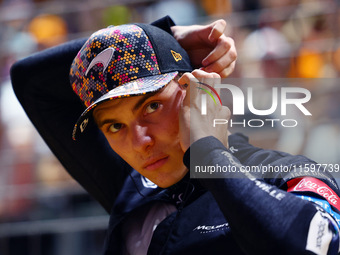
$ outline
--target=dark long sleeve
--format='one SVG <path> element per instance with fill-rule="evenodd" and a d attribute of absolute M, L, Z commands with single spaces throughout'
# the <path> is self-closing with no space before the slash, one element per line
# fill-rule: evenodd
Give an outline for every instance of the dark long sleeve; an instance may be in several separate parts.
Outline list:
<path fill-rule="evenodd" d="M 240 172 L 230 177 L 230 173 L 223 173 L 216 178 L 205 178 L 199 179 L 201 184 L 212 193 L 219 206 L 229 223 L 233 234 L 239 245 L 244 249 L 247 254 L 338 254 L 338 226 L 331 216 L 313 203 L 308 202 L 250 175 L 240 171 L 242 166 L 239 160 L 216 139 L 212 137 L 206 137 L 194 143 L 186 153 L 184 159 L 185 164 L 193 169 L 197 166 L 233 166 Z"/>

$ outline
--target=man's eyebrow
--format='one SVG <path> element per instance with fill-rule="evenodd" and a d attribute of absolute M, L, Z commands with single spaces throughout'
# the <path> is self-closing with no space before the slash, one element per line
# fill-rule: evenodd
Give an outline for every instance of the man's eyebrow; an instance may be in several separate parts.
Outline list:
<path fill-rule="evenodd" d="M 162 90 L 160 90 L 146 94 L 140 98 L 134 106 L 133 109 L 133 111 L 135 111 L 142 106 L 144 102 L 149 98 L 160 92 Z"/>
<path fill-rule="evenodd" d="M 115 119 L 105 119 L 101 121 L 96 122 L 98 121 L 95 121 L 99 129 L 105 125 L 109 123 L 117 123 L 117 120 Z"/>

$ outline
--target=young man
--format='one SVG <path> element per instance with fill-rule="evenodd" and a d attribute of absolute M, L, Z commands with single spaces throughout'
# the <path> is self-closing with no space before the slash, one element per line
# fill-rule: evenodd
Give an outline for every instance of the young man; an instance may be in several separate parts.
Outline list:
<path fill-rule="evenodd" d="M 105 254 L 333 254 L 337 254 L 339 249 L 338 225 L 336 219 L 339 207 L 333 200 L 326 197 L 321 203 L 326 209 L 333 205 L 329 213 L 311 201 L 318 202 L 318 192 L 308 196 L 307 201 L 285 191 L 307 182 L 332 187 L 338 191 L 334 181 L 327 175 L 308 177 L 303 170 L 298 178 L 290 173 L 281 173 L 270 179 L 241 172 L 242 165 L 293 165 L 316 164 L 307 158 L 258 149 L 249 145 L 244 137 L 238 135 L 230 136 L 229 141 L 239 154 L 234 156 L 228 149 L 228 131 L 224 128 L 216 129 L 208 125 L 215 118 L 229 119 L 230 113 L 228 108 L 208 106 L 210 112 L 200 121 L 200 98 L 197 92 L 190 97 L 188 91 L 197 89 L 193 83 L 186 89 L 192 78 L 219 78 L 219 75 L 198 70 L 192 72 L 189 57 L 177 42 L 167 33 L 150 25 L 132 24 L 103 29 L 92 35 L 79 52 L 71 67 L 70 77 L 72 88 L 87 108 L 83 113 L 74 128 L 73 136 L 75 140 L 85 136 L 89 123 L 95 122 L 104 135 L 109 145 L 132 169 L 127 169 L 119 165 L 111 166 L 114 172 L 128 171 L 131 176 L 126 179 L 112 211 Z M 234 166 L 238 171 L 236 178 L 227 173 L 220 175 L 215 179 L 190 179 L 188 173 L 191 164 L 201 166 L 218 165 L 225 166 Z M 195 118 L 197 125 L 190 125 L 190 118 Z M 188 72 L 179 78 L 181 72 Z"/>
<path fill-rule="evenodd" d="M 70 87 L 69 74 L 72 61 L 88 38 L 81 38 L 43 51 L 30 56 L 14 64 L 11 71 L 12 84 L 16 95 L 30 119 L 37 129 L 39 133 L 52 151 L 71 175 L 77 181 L 104 207 L 106 211 L 110 212 L 114 202 L 120 191 L 123 181 L 127 177 L 127 172 L 113 173 L 110 166 L 121 160 L 107 145 L 102 135 L 97 128 L 89 128 L 87 136 L 75 143 L 70 137 L 74 124 L 84 110 L 83 105 Z M 216 72 L 225 77 L 233 71 L 235 65 L 236 55 L 235 46 L 232 39 L 223 33 L 227 23 L 221 19 L 207 25 L 177 26 L 168 16 L 154 22 L 153 25 L 162 29 L 175 37 L 186 50 L 191 59 L 191 63 L 195 66 Z"/>
<path fill-rule="evenodd" d="M 76 148 L 78 154 L 82 154 L 84 162 L 92 162 L 97 181 L 102 176 L 110 178 L 102 183 L 111 183 L 115 203 L 112 209 L 105 250 L 105 254 L 337 254 L 339 249 L 338 227 L 336 220 L 338 216 L 338 188 L 333 179 L 326 174 L 315 175 L 310 177 L 304 174 L 297 178 L 289 173 L 265 180 L 263 176 L 253 176 L 239 171 L 239 178 L 230 178 L 226 175 L 216 179 L 189 179 L 190 164 L 203 166 L 214 165 L 231 165 L 239 169 L 244 165 L 294 165 L 315 164 L 303 156 L 293 156 L 283 153 L 259 149 L 248 144 L 247 138 L 239 134 L 227 136 L 227 130 L 216 130 L 190 126 L 189 117 L 194 118 L 199 114 L 199 96 L 193 96 L 189 102 L 189 90 L 195 90 L 194 85 L 186 86 L 192 78 L 219 78 L 216 74 L 198 70 L 180 76 L 180 72 L 187 72 L 192 70 L 188 56 L 170 35 L 149 25 L 135 24 L 108 28 L 97 32 L 86 42 L 73 62 L 70 73 L 72 89 L 81 100 L 86 108 L 74 128 L 73 136 L 79 148 L 68 142 L 70 148 Z M 285 191 L 306 182 L 333 190 L 333 198 L 326 197 L 311 189 L 297 196 Z M 208 117 L 221 116 L 228 119 L 229 109 L 208 107 Z M 50 146 L 64 152 L 63 161 L 71 162 L 67 158 L 72 151 L 64 147 L 60 149 L 54 140 Z M 59 100 L 74 100 L 61 93 Z M 69 107 L 62 115 L 69 122 Z M 52 122 L 40 126 L 49 126 L 44 131 L 58 123 Z M 54 105 L 47 98 L 43 105 Z M 46 141 L 51 137 L 43 131 Z M 233 146 L 233 152 L 228 150 L 228 146 Z M 55 130 L 64 134 L 67 130 Z M 192 139 L 188 139 L 189 130 Z M 105 164 L 100 160 L 105 158 Z"/>

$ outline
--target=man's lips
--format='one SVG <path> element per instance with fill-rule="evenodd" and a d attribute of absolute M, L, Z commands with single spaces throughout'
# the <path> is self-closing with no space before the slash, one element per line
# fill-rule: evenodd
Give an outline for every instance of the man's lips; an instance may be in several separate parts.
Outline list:
<path fill-rule="evenodd" d="M 161 156 L 163 157 L 152 158 L 146 162 L 143 166 L 144 169 L 149 170 L 154 170 L 164 165 L 168 160 L 169 156 Z"/>

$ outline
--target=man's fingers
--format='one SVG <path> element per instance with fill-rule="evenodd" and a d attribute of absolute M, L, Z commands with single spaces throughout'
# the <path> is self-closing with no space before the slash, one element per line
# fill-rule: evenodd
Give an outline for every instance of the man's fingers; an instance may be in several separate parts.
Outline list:
<path fill-rule="evenodd" d="M 228 67 L 223 69 L 219 74 L 221 77 L 221 78 L 225 78 L 229 76 L 234 70 L 235 68 L 236 63 L 235 61 L 231 63 Z"/>
<path fill-rule="evenodd" d="M 208 85 L 209 89 L 211 89 L 215 91 L 217 93 L 219 93 L 219 89 L 213 89 L 215 86 L 215 84 L 220 84 L 221 79 L 220 75 L 214 72 L 209 73 L 203 70 L 199 69 L 195 70 L 191 73 L 199 80 L 200 87 L 206 87 L 203 85 Z M 204 93 L 203 90 L 199 90 L 199 94 Z"/>
<path fill-rule="evenodd" d="M 231 37 L 227 37 L 223 35 L 218 40 L 218 42 L 216 46 L 208 55 L 206 58 L 202 60 L 202 64 L 205 68 L 206 67 L 212 64 L 213 64 L 222 58 L 225 58 L 225 60 L 230 59 L 229 63 L 218 63 L 223 67 L 228 66 L 231 62 L 235 61 L 237 57 L 237 54 L 234 41 Z M 213 70 L 218 73 L 218 72 L 222 70 Z M 227 55 L 227 58 L 224 57 Z"/>
<path fill-rule="evenodd" d="M 234 43 L 233 39 L 228 37 L 229 38 L 224 39 L 203 61 L 203 63 L 210 63 L 204 66 L 204 70 L 208 72 L 215 72 L 221 75 L 222 79 L 226 77 L 234 70 L 235 64 L 237 57 L 237 52 Z"/>
<path fill-rule="evenodd" d="M 191 72 L 193 73 L 191 73 L 193 77 L 200 78 L 219 78 L 219 75 L 217 73 L 213 72 L 207 73 L 206 71 L 198 69 L 195 70 Z"/>
<path fill-rule="evenodd" d="M 202 70 L 196 69 L 190 73 L 186 73 L 182 75 L 182 76 L 178 81 L 178 83 L 182 86 L 187 85 L 191 85 L 194 83 L 193 82 L 197 84 L 192 88 L 191 97 L 196 98 L 199 94 L 203 93 L 203 91 L 198 89 L 195 89 L 197 85 L 201 84 L 211 84 L 210 86 L 214 87 L 214 83 L 215 84 L 220 83 L 218 82 L 216 83 L 216 79 L 220 79 L 220 75 L 216 73 L 208 73 Z M 190 97 L 190 87 L 192 86 L 188 86 L 186 89 L 187 92 L 186 97 Z M 211 80 L 214 79 L 214 81 Z M 214 91 L 219 91 L 217 90 L 216 90 Z"/>
<path fill-rule="evenodd" d="M 234 58 L 228 54 L 226 54 L 218 60 L 212 64 L 202 69 L 206 71 L 206 72 L 210 72 L 213 71 L 217 73 L 223 78 L 228 77 L 233 71 L 235 67 L 236 62 Z"/>
<path fill-rule="evenodd" d="M 190 82 L 194 82 L 198 83 L 200 82 L 199 79 L 203 78 L 201 79 L 208 78 L 206 79 L 213 78 L 220 78 L 219 74 L 218 74 L 214 72 L 208 73 L 202 70 L 196 69 L 189 73 L 190 72 L 185 73 L 179 78 L 178 83 L 181 85 L 190 84 Z"/>
<path fill-rule="evenodd" d="M 185 73 L 179 78 L 178 83 L 183 86 L 183 85 L 187 85 L 185 84 L 189 85 L 191 80 L 196 80 L 197 83 L 198 81 L 192 73 L 187 73 L 189 72 Z"/>
<path fill-rule="evenodd" d="M 221 19 L 218 20 L 211 24 L 213 26 L 209 35 L 208 38 L 210 42 L 214 42 L 224 33 L 227 24 L 225 20 Z"/>

